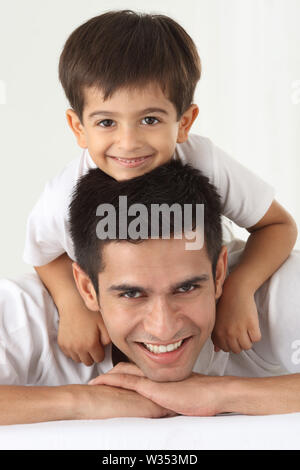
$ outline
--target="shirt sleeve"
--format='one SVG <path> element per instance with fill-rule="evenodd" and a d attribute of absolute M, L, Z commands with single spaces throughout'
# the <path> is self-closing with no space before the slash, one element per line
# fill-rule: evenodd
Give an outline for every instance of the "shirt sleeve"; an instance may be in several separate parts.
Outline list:
<path fill-rule="evenodd" d="M 62 237 L 61 231 L 63 227 L 63 217 L 57 212 L 61 212 L 61 208 L 57 208 L 56 214 L 53 209 L 53 200 L 51 200 L 51 192 L 47 186 L 46 186 L 43 193 L 31 212 L 27 221 L 24 253 L 23 254 L 23 259 L 25 262 L 34 266 L 41 266 L 47 264 L 58 257 L 66 251 L 61 241 Z"/>
<path fill-rule="evenodd" d="M 210 139 L 195 134 L 191 134 L 186 142 L 177 146 L 176 153 L 182 161 L 190 164 L 201 171 L 210 181 L 216 188 L 221 198 L 222 210 L 223 215 L 241 227 L 248 228 L 254 225 L 265 215 L 274 199 L 275 192 L 273 188 L 250 170 L 242 165 L 217 146 L 212 143 Z"/>
<path fill-rule="evenodd" d="M 74 251 L 72 241 L 69 232 L 68 211 L 70 199 L 74 185 L 76 182 L 77 159 L 59 175 L 46 184 L 44 191 L 32 210 L 27 221 L 25 240 L 25 246 L 23 254 L 23 260 L 28 264 L 35 266 L 41 266 L 47 264 L 66 252 L 70 258 L 74 260 Z"/>
<path fill-rule="evenodd" d="M 214 145 L 212 147 L 212 158 L 214 167 L 215 185 L 220 193 L 223 206 L 223 214 L 231 220 L 241 227 L 248 228 L 258 223 L 268 210 L 271 205 L 275 195 L 274 188 L 250 170 L 242 165 L 218 147 Z"/>
<path fill-rule="evenodd" d="M 299 290 L 300 268 L 300 251 L 295 250 L 267 282 L 257 293 L 257 300 L 258 308 L 262 308 L 263 312 L 262 329 L 262 336 L 266 335 L 269 339 L 269 345 L 273 359 L 272 362 L 280 364 L 288 373 L 300 373 L 300 295 Z"/>
<path fill-rule="evenodd" d="M 6 279 L 0 279 L 0 385 L 27 385 L 31 381 L 35 381 L 38 376 L 42 373 L 42 365 L 38 363 L 42 353 L 42 349 L 39 349 L 39 328 L 36 329 L 34 321 L 30 321 L 28 313 L 36 312 L 37 307 L 32 298 L 28 295 L 26 291 L 21 289 L 17 282 Z M 38 321 L 39 315 L 35 315 Z"/>

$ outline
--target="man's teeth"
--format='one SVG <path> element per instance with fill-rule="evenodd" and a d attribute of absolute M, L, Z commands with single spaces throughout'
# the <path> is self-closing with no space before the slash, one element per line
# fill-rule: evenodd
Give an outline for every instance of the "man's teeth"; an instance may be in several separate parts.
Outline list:
<path fill-rule="evenodd" d="M 148 350 L 156 354 L 164 353 L 176 350 L 177 349 L 180 347 L 183 341 L 183 340 L 178 341 L 178 342 L 166 345 L 154 345 L 146 343 L 143 343 Z"/>

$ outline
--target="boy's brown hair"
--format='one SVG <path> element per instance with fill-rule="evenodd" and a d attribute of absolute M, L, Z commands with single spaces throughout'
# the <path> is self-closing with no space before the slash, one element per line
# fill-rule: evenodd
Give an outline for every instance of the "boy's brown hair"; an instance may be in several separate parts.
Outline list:
<path fill-rule="evenodd" d="M 84 87 L 98 87 L 102 92 L 105 100 L 111 97 L 115 91 L 123 87 L 143 87 L 149 83 L 157 82 L 165 95 L 175 106 L 178 120 L 193 102 L 194 92 L 201 75 L 201 64 L 197 49 L 192 39 L 180 25 L 168 16 L 156 14 L 137 13 L 131 10 L 119 10 L 104 13 L 89 20 L 74 30 L 65 43 L 59 62 L 59 78 L 70 104 L 83 124 L 84 94 Z"/>

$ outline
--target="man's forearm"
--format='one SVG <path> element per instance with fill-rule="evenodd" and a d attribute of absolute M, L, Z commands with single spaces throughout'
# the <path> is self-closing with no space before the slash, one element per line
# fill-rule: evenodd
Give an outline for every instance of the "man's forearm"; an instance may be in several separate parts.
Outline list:
<path fill-rule="evenodd" d="M 287 413 L 300 412 L 300 374 L 292 374 L 283 376 L 260 378 L 247 378 L 231 377 L 227 384 L 226 390 L 220 381 L 220 392 L 223 397 L 223 402 L 220 412 L 234 412 L 242 414 L 255 415 L 282 414 Z"/>
<path fill-rule="evenodd" d="M 0 425 L 15 424 L 22 424 L 46 421 L 65 420 L 74 418 L 75 414 L 75 398 L 73 386 L 48 387 L 18 386 L 4 385 L 0 387 Z"/>
<path fill-rule="evenodd" d="M 160 406 L 148 399 L 133 391 L 108 386 L 74 385 L 51 387 L 29 386 L 0 386 L 0 425 L 35 423 L 39 422 L 63 420 L 98 419 L 103 419 L 119 417 L 140 417 L 157 418 L 174 415 L 173 412 Z"/>

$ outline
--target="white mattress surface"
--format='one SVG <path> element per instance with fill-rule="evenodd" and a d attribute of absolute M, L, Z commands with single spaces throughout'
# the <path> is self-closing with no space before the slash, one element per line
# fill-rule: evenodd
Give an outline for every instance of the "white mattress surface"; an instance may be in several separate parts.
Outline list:
<path fill-rule="evenodd" d="M 273 449 L 300 449 L 300 412 L 291 414 L 263 416 L 227 415 L 222 415 L 211 417 L 192 417 L 178 416 L 170 418 L 156 419 L 132 418 L 116 418 L 103 420 L 67 421 L 51 422 L 21 425 L 0 426 L 0 450 L 7 450 L 77 450 L 156 450 L 182 450 Z"/>

